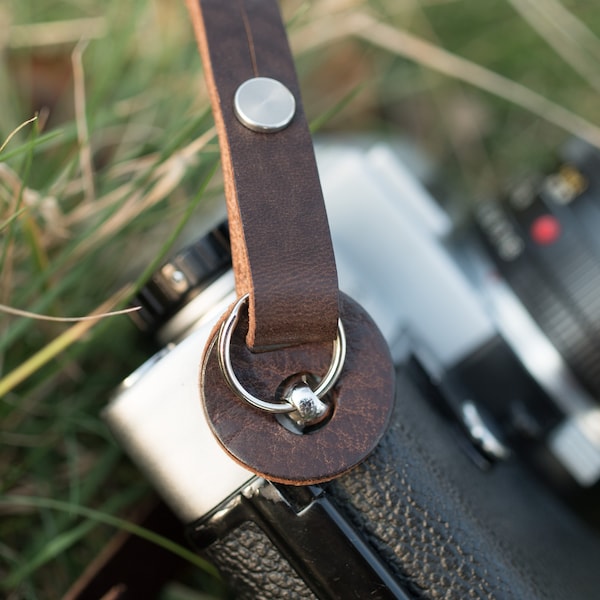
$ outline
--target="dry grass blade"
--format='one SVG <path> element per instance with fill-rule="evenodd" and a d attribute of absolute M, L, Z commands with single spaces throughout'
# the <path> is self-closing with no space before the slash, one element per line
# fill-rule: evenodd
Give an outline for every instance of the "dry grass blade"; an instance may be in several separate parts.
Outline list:
<path fill-rule="evenodd" d="M 514 81 L 449 52 L 419 37 L 381 22 L 365 13 L 360 13 L 347 17 L 353 22 L 355 35 L 379 47 L 443 74 L 463 81 L 515 104 L 543 118 L 557 126 L 600 148 L 600 127 L 592 123 L 524 86 Z"/>
<path fill-rule="evenodd" d="M 0 304 L 0 312 L 17 316 L 44 321 L 57 322 L 77 322 L 102 319 L 114 316 L 128 314 L 140 310 L 141 306 L 132 307 L 125 309 L 80 317 L 58 317 L 36 313 L 16 308 L 2 304 Z"/>
<path fill-rule="evenodd" d="M 573 32 L 570 25 L 575 17 L 563 18 L 568 11 L 562 6 L 561 21 L 554 19 L 552 12 L 547 10 L 548 0 L 507 0 L 522 17 L 574 71 L 578 73 L 595 89 L 600 92 L 600 71 L 598 67 L 598 58 L 590 56 L 585 48 L 579 42 L 580 36 Z"/>
<path fill-rule="evenodd" d="M 78 249 L 78 257 L 89 252 L 104 239 L 109 239 L 139 215 L 167 197 L 173 190 L 177 188 L 188 171 L 188 167 L 193 164 L 198 155 L 215 136 L 215 129 L 211 128 L 201 136 L 173 155 L 158 167 L 153 174 L 153 186 L 146 194 L 135 188 L 136 183 L 129 183 L 117 189 L 110 197 L 112 202 L 117 202 L 121 199 L 129 197 L 116 213 L 102 224 L 100 228 L 83 242 Z M 96 211 L 96 204 L 88 206 L 82 206 L 77 209 L 77 218 L 82 220 L 90 218 L 90 211 Z"/>
<path fill-rule="evenodd" d="M 79 322 L 72 326 L 11 372 L 0 380 L 0 399 L 64 350 L 79 340 L 98 322 L 100 317 L 131 295 L 133 287 L 127 286 L 102 304 L 87 317 L 92 317 Z"/>
<path fill-rule="evenodd" d="M 350 36 L 358 37 L 380 48 L 411 60 L 416 63 L 448 76 L 472 85 L 521 107 L 588 142 L 596 147 L 600 147 L 600 127 L 528 88 L 510 79 L 448 51 L 439 46 L 406 31 L 395 28 L 363 12 L 354 12 L 344 15 L 337 15 L 330 18 L 324 18 L 310 23 L 292 33 L 291 40 L 294 51 L 300 54 Z"/>
<path fill-rule="evenodd" d="M 82 39 L 93 39 L 105 37 L 107 30 L 107 20 L 103 17 L 77 19 L 22 25 L 15 25 L 10 27 L 8 45 L 12 48 L 27 48 L 75 43 Z"/>
<path fill-rule="evenodd" d="M 79 158 L 83 179 L 85 194 L 85 199 L 87 203 L 91 203 L 95 198 L 94 184 L 93 163 L 86 113 L 86 106 L 85 85 L 83 63 L 83 54 L 87 45 L 87 41 L 80 41 L 72 52 L 72 62 L 74 89 L 75 119 L 77 128 L 77 132 L 80 149 Z"/>
<path fill-rule="evenodd" d="M 32 123 L 38 119 L 37 115 L 23 122 L 10 133 L 0 147 L 0 154 L 4 150 L 14 136 L 21 130 L 26 126 L 31 123 Z"/>
<path fill-rule="evenodd" d="M 558 0 L 526 0 L 531 6 L 537 8 L 539 13 L 552 23 L 557 30 L 562 32 L 563 37 L 570 39 L 573 43 L 585 49 L 594 57 L 596 61 L 600 61 L 600 39 L 579 19 Z"/>
<path fill-rule="evenodd" d="M 44 196 L 35 190 L 27 187 L 14 170 L 5 163 L 0 162 L 0 200 L 4 200 L 7 207 L 6 214 L 0 230 L 24 212 L 34 210 L 44 219 L 44 245 L 48 245 L 50 241 L 67 239 L 69 235 L 67 224 L 56 197 L 52 196 Z M 21 194 L 23 207 L 17 210 L 16 205 Z"/>

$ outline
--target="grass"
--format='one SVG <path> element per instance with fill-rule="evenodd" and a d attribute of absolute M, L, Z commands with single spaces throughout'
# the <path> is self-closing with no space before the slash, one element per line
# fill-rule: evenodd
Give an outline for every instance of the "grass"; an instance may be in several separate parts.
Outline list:
<path fill-rule="evenodd" d="M 81 316 L 117 309 L 186 231 L 203 232 L 209 225 L 222 187 L 214 171 L 218 151 L 192 32 L 183 4 L 164 0 L 119 2 L 87 0 L 35 3 L 31 0 L 9 0 L 0 10 L 0 305 L 56 318 Z M 573 132 L 599 143 L 600 11 L 595 1 L 517 0 L 323 0 L 313 3 L 287 0 L 284 7 L 310 119 L 319 131 L 369 132 L 407 138 L 435 161 L 450 195 L 470 205 L 522 173 L 549 163 L 558 147 Z M 0 593 L 10 599 L 58 599 L 116 528 L 127 528 L 126 515 L 147 490 L 145 482 L 122 456 L 98 416 L 111 391 L 150 351 L 124 315 L 68 324 L 7 313 L 0 306 Z"/>

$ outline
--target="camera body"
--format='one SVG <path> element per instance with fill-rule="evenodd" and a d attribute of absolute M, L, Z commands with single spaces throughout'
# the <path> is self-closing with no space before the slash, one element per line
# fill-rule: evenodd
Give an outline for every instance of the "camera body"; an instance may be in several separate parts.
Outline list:
<path fill-rule="evenodd" d="M 494 255 L 511 264 L 520 257 L 527 241 L 500 206 L 484 203 L 478 213 L 478 232 L 457 237 L 450 220 L 412 173 L 422 165 L 411 151 L 411 170 L 389 144 L 321 142 L 316 152 L 332 235 L 341 290 L 361 303 L 381 329 L 397 366 L 397 399 L 392 425 L 375 453 L 352 472 L 322 487 L 295 488 L 264 482 L 232 460 L 213 437 L 199 401 L 199 366 L 203 348 L 217 320 L 235 300 L 233 274 L 228 268 L 224 229 L 164 266 L 143 294 L 141 318 L 155 326 L 164 349 L 124 381 L 104 415 L 117 439 L 188 528 L 192 543 L 211 558 L 231 580 L 239 598 L 339 598 L 592 597 L 600 582 L 594 564 L 600 544 L 593 530 L 537 480 L 539 475 L 568 492 L 594 489 L 600 476 L 599 417 L 590 387 L 582 385 L 548 336 L 503 278 Z M 540 233 L 548 243 L 551 227 Z"/>

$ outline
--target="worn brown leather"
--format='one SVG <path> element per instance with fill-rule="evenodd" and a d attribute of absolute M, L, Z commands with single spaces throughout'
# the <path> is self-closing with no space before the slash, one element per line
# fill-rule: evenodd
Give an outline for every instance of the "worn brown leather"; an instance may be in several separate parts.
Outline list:
<path fill-rule="evenodd" d="M 387 344 L 368 314 L 357 303 L 340 293 L 341 317 L 346 331 L 347 351 L 344 369 L 332 393 L 335 409 L 330 421 L 315 431 L 302 435 L 294 434 L 282 426 L 273 415 L 253 407 L 231 391 L 223 376 L 214 344 L 209 346 L 203 359 L 201 374 L 203 401 L 208 421 L 219 442 L 232 458 L 252 471 L 272 481 L 297 485 L 311 484 L 329 480 L 347 471 L 365 459 L 374 449 L 384 434 L 391 416 L 394 398 L 394 371 Z M 232 337 L 231 355 L 236 374 L 249 392 L 265 400 L 275 400 L 278 386 L 289 376 L 303 371 L 322 376 L 331 360 L 332 343 L 311 344 L 268 353 L 252 353 L 244 342 L 248 321 L 243 315 Z M 212 340 L 216 339 L 220 322 L 213 331 Z"/>
<path fill-rule="evenodd" d="M 188 7 L 191 14 L 203 62 L 221 147 L 237 294 L 250 293 L 248 344 L 255 350 L 335 340 L 338 311 L 338 283 L 330 235 L 310 135 L 303 110 L 293 62 L 276 0 L 188 0 Z M 293 122 L 279 133 L 258 133 L 245 128 L 234 115 L 233 101 L 236 90 L 244 81 L 257 76 L 274 78 L 284 84 L 295 97 L 297 108 Z"/>

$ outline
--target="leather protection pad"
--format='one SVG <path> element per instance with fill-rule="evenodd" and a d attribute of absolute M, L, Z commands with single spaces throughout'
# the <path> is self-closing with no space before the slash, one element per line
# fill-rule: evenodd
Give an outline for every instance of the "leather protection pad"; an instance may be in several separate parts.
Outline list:
<path fill-rule="evenodd" d="M 347 350 L 344 368 L 330 395 L 334 404 L 333 414 L 328 422 L 317 429 L 302 435 L 291 432 L 278 422 L 274 415 L 255 408 L 237 396 L 228 386 L 219 364 L 216 340 L 222 319 L 215 328 L 202 360 L 201 375 L 201 393 L 208 422 L 218 441 L 232 458 L 256 474 L 272 481 L 296 485 L 314 484 L 330 480 L 348 471 L 361 462 L 373 451 L 385 432 L 390 419 L 394 401 L 394 369 L 386 342 L 369 315 L 355 301 L 340 293 L 340 314 L 346 332 Z M 332 344 L 311 344 L 262 353 L 252 353 L 245 344 L 248 325 L 247 316 L 243 314 L 232 336 L 231 357 L 236 375 L 247 390 L 259 398 L 273 401 L 278 387 L 291 375 L 308 372 L 320 376 L 324 374 L 331 360 Z"/>

